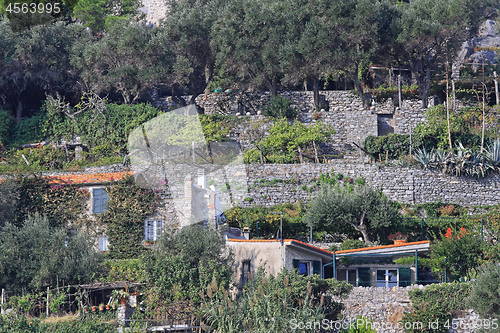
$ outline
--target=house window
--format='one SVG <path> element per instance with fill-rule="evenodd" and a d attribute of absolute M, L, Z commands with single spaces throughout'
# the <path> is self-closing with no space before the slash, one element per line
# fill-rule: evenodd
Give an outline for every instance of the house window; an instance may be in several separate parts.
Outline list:
<path fill-rule="evenodd" d="M 145 240 L 148 241 L 155 241 L 161 237 L 163 221 L 161 220 L 148 220 L 146 221 L 145 222 L 145 229 L 144 227 L 145 233 Z"/>
<path fill-rule="evenodd" d="M 241 280 L 243 285 L 247 283 L 248 283 L 249 279 L 250 271 L 250 260 L 246 260 L 242 261 L 242 273 Z"/>
<path fill-rule="evenodd" d="M 321 270 L 322 266 L 321 265 L 321 261 L 317 260 L 307 261 L 302 261 L 298 259 L 292 259 L 292 264 L 294 269 L 297 269 L 299 274 L 306 276 L 312 275 L 316 274 L 322 277 Z"/>
<path fill-rule="evenodd" d="M 398 286 L 398 270 L 394 269 L 378 269 L 377 272 L 377 287 L 385 287 L 389 289 L 393 287 Z"/>
<path fill-rule="evenodd" d="M 299 273 L 300 275 L 309 276 L 310 274 L 310 263 L 308 262 L 299 262 Z"/>
<path fill-rule="evenodd" d="M 98 241 L 98 250 L 101 252 L 107 252 L 108 250 L 109 244 L 108 239 L 106 236 L 102 235 L 103 236 L 99 236 Z"/>
<path fill-rule="evenodd" d="M 94 188 L 93 191 L 93 213 L 95 214 L 99 214 L 107 211 L 108 209 L 108 205 L 109 197 L 106 192 L 105 189 L 101 188 Z"/>

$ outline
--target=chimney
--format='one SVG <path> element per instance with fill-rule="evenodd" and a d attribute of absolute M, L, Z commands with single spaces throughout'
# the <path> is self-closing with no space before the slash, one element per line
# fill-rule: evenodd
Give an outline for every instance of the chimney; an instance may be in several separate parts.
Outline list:
<path fill-rule="evenodd" d="M 244 227 L 243 230 L 243 235 L 245 238 L 245 239 L 249 240 L 250 238 L 250 228 L 248 227 Z"/>

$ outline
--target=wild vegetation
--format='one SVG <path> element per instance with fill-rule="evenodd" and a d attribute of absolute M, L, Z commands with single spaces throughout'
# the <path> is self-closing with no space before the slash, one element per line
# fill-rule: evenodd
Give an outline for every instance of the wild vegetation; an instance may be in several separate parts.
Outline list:
<path fill-rule="evenodd" d="M 371 64 L 409 68 L 417 84 L 402 87 L 403 96 L 419 96 L 426 108 L 430 92 L 447 96 L 448 65 L 462 42 L 475 34 L 481 19 L 498 16 L 498 4 L 492 0 L 387 0 L 305 1 L 245 0 L 168 0 L 169 15 L 154 28 L 141 22 L 140 1 L 122 0 L 64 0 L 59 13 L 12 13 L 12 0 L 0 0 L 0 172 L 14 174 L 0 183 L 0 286 L 15 294 L 8 303 L 20 316 L 0 316 L 0 330 L 15 332 L 115 332 L 116 324 L 103 316 L 52 324 L 28 317 L 39 312 L 46 287 L 116 280 L 144 283 L 144 313 L 136 315 L 139 320 L 177 311 L 206 323 L 219 331 L 286 331 L 291 315 L 306 320 L 337 319 L 341 306 L 327 296 L 345 296 L 351 286 L 334 280 L 326 281 L 314 276 L 305 278 L 286 269 L 274 278 L 260 273 L 234 298 L 230 297 L 232 262 L 223 238 L 217 231 L 194 228 L 166 232 L 151 250 L 142 245 L 144 221 L 159 202 L 158 193 L 142 189 L 127 180 L 109 187 L 109 210 L 97 219 L 106 226 L 111 248 L 104 258 L 94 248 L 95 241 L 77 229 L 96 234 L 83 211 L 89 193 L 71 185 L 50 185 L 35 172 L 29 178 L 22 173 L 110 164 L 125 161 L 129 132 L 152 119 L 167 114 L 164 121 L 176 121 L 175 116 L 148 105 L 151 90 L 171 96 L 175 107 L 191 104 L 203 92 L 268 90 L 272 99 L 262 110 L 266 117 L 259 120 L 219 115 L 199 115 L 200 125 L 207 142 L 230 141 L 237 133 L 250 143 L 243 155 L 247 163 L 290 163 L 317 161 L 317 145 L 328 142 L 334 132 L 322 123 L 318 112 L 313 125 L 297 121 L 298 110 L 279 91 L 304 86 L 312 88 L 316 112 L 327 106 L 320 93 L 322 87 L 342 85 L 356 90 L 365 105 L 395 95 L 394 87 L 374 87 L 369 74 Z M 281 219 L 285 236 L 306 239 L 311 226 L 318 238 L 332 232 L 347 238 L 339 249 L 350 249 L 372 244 L 385 244 L 399 232 L 412 241 L 424 234 L 433 241 L 428 258 L 420 258 L 419 266 L 430 268 L 439 280 L 478 279 L 472 284 L 445 284 L 409 293 L 415 309 L 404 316 L 403 321 L 445 320 L 468 304 L 486 318 L 498 318 L 498 304 L 483 300 L 498 299 L 500 248 L 496 242 L 500 234 L 499 207 L 485 207 L 484 219 L 489 222 L 483 233 L 477 219 L 466 218 L 466 208 L 442 202 L 406 207 L 390 201 L 383 193 L 359 180 L 326 173 L 308 184 L 298 184 L 302 190 L 320 192 L 310 205 L 300 203 L 267 208 L 236 208 L 226 214 L 230 226 L 250 227 L 254 236 L 275 237 Z M 500 145 L 498 130 L 498 109 L 489 98 L 492 83 L 470 72 L 471 88 L 459 87 L 456 92 L 481 106 L 454 109 L 438 106 L 426 110 L 427 122 L 418 125 L 411 137 L 405 134 L 366 138 L 363 149 L 377 161 L 399 159 L 402 165 L 414 164 L 453 175 L 481 178 L 500 171 Z M 77 154 L 62 143 L 79 137 L 85 149 Z M 59 311 L 64 298 L 59 290 L 50 305 L 52 312 Z M 192 140 L 186 133 L 174 133 L 171 140 Z M 251 186 L 267 186 L 283 180 L 263 180 Z M 52 143 L 38 147 L 21 145 L 46 141 Z M 488 66 L 487 76 L 499 67 Z M 423 223 L 436 218 L 441 224 Z M 407 257 L 400 264 L 412 264 Z"/>

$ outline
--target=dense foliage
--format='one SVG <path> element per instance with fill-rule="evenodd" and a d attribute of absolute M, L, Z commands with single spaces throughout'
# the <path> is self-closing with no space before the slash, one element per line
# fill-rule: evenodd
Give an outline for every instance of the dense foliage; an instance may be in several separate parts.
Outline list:
<path fill-rule="evenodd" d="M 412 329 L 406 329 L 405 332 L 448 332 L 448 328 L 455 328 L 455 322 L 452 322 L 452 317 L 459 314 L 461 310 L 466 310 L 466 300 L 470 293 L 471 285 L 464 283 L 444 283 L 442 284 L 435 284 L 428 286 L 424 289 L 416 289 L 409 291 L 409 296 L 412 303 L 412 312 L 405 313 L 401 322 L 401 326 L 405 327 L 404 323 L 411 323 L 406 326 Z M 437 327 L 430 327 L 430 323 L 438 321 Z M 413 323 L 423 323 L 421 328 L 415 327 Z"/>
<path fill-rule="evenodd" d="M 258 207 L 246 208 L 236 207 L 224 212 L 229 226 L 239 228 L 250 227 L 252 238 L 256 237 L 265 239 L 276 237 L 278 231 L 280 227 L 280 219 L 282 219 L 283 235 L 286 238 L 306 239 L 309 235 L 309 231 L 306 225 L 302 221 L 306 207 L 300 204 L 296 205 L 290 203 L 282 205 L 278 205 L 270 207 Z"/>
<path fill-rule="evenodd" d="M 381 189 L 374 189 L 366 185 L 354 184 L 354 186 L 348 186 L 344 187 L 336 186 L 324 186 L 318 196 L 312 203 L 305 216 L 305 220 L 308 225 L 334 232 L 340 232 L 357 237 L 361 234 L 365 242 L 371 242 L 376 240 L 384 242 L 389 232 L 395 225 L 398 220 L 399 214 L 392 202 L 383 194 Z"/>
<path fill-rule="evenodd" d="M 0 316 L 0 331 L 14 333 L 43 333 L 47 332 L 58 333 L 69 333 L 73 332 L 86 333 L 114 333 L 117 329 L 116 323 L 110 323 L 109 320 L 97 320 L 94 318 L 82 321 L 80 318 L 72 318 L 54 323 L 55 322 L 45 321 L 34 318 L 29 318 L 22 316 L 16 317 Z"/>
<path fill-rule="evenodd" d="M 197 302 L 201 301 L 199 291 L 204 289 L 214 278 L 218 281 L 221 288 L 229 289 L 232 275 L 232 257 L 226 248 L 224 239 L 221 233 L 215 230 L 207 229 L 195 225 L 176 230 L 166 231 L 162 237 L 156 244 L 154 250 L 144 256 L 144 264 L 147 280 L 152 289 L 150 306 L 157 309 L 161 309 L 176 301 L 192 301 Z"/>
<path fill-rule="evenodd" d="M 449 227 L 446 234 L 442 241 L 436 241 L 432 244 L 430 254 L 435 263 L 434 271 L 442 275 L 446 268 L 452 279 L 458 279 L 464 277 L 473 277 L 476 275 L 473 271 L 479 266 L 483 257 L 484 245 L 476 234 L 462 227 L 460 232 L 455 232 Z"/>
<path fill-rule="evenodd" d="M 218 285 L 216 279 L 202 289 L 203 302 L 201 310 L 204 319 L 210 324 L 211 328 L 221 332 L 265 331 L 284 332 L 290 329 L 291 319 L 303 322 L 320 322 L 325 318 L 332 320 L 337 320 L 343 305 L 332 300 L 328 295 L 344 296 L 353 288 L 346 283 L 335 280 L 324 280 L 316 276 L 303 277 L 295 271 L 282 270 L 276 277 L 269 276 L 261 270 L 245 287 L 242 293 L 234 301 L 230 296 L 227 289 L 224 285 Z M 303 332 L 313 332 L 314 329 L 304 329 Z"/>
<path fill-rule="evenodd" d="M 387 158 L 392 159 L 397 159 L 408 154 L 409 152 L 410 142 L 409 135 L 393 134 L 382 136 L 367 136 L 364 142 L 364 147 L 365 151 L 369 153 L 375 160 L 379 160 Z"/>
<path fill-rule="evenodd" d="M 448 129 L 446 113 L 446 108 L 442 105 L 429 108 L 426 112 L 427 122 L 418 124 L 415 130 L 413 138 L 413 146 L 416 147 L 422 146 L 428 149 L 435 148 L 447 149 L 449 145 L 448 140 Z M 481 139 L 481 134 L 482 112 L 479 108 L 460 108 L 450 114 L 450 131 L 452 143 L 456 144 L 461 143 L 466 147 L 476 150 L 480 147 Z M 488 128 L 485 134 L 486 138 L 491 137 L 495 138 L 497 135 L 496 128 L 498 125 L 498 120 L 494 115 L 493 109 L 488 108 L 485 120 Z"/>
<path fill-rule="evenodd" d="M 34 175 L 33 177 L 19 176 L 15 178 L 9 178 L 0 183 L 0 227 L 8 222 L 20 227 L 27 216 L 37 213 L 47 216 L 51 225 L 55 227 L 82 226 L 86 220 L 84 215 L 85 205 L 89 195 L 87 190 L 68 184 L 50 184 L 47 179 L 41 178 Z"/>
<path fill-rule="evenodd" d="M 51 227 L 48 218 L 36 214 L 27 217 L 22 226 L 18 227 L 9 223 L 0 230 L 0 275 L 0 286 L 11 292 L 19 293 L 24 289 L 37 291 L 47 286 L 55 286 L 58 280 L 63 284 L 70 284 L 90 282 L 100 261 L 99 256 L 94 250 L 92 240 L 82 232 L 75 235 L 67 232 L 64 228 Z"/>
<path fill-rule="evenodd" d="M 315 107 L 327 108 L 319 93 L 320 81 L 342 80 L 352 86 L 365 98 L 365 87 L 370 85 L 368 70 L 371 63 L 377 63 L 387 67 L 407 64 L 417 81 L 420 95 L 426 107 L 431 83 L 431 71 L 444 72 L 440 66 L 446 56 L 452 56 L 461 43 L 477 31 L 477 26 L 485 15 L 495 15 L 497 11 L 492 0 L 415 0 L 408 2 L 354 0 L 335 2 L 312 0 L 298 2 L 269 0 L 249 1 L 214 0 L 168 1 L 169 15 L 154 29 L 138 23 L 144 16 L 140 14 L 140 2 L 127 0 L 66 0 L 60 15 L 33 15 L 29 13 L 9 14 L 11 21 L 2 18 L 0 26 L 0 86 L 3 92 L 1 100 L 18 122 L 33 111 L 45 95 L 59 93 L 76 104 L 83 92 L 90 90 L 110 96 L 111 100 L 128 103 L 143 100 L 142 94 L 152 87 L 164 88 L 181 107 L 187 103 L 183 96 L 191 95 L 191 103 L 214 79 L 220 81 L 231 78 L 231 89 L 252 88 L 266 88 L 274 97 L 282 86 L 293 87 L 306 81 L 313 86 Z M 9 0 L 2 0 L 0 10 L 4 10 Z M 77 18 L 84 24 L 68 23 Z"/>
<path fill-rule="evenodd" d="M 99 220 L 106 228 L 106 233 L 110 243 L 108 255 L 112 258 L 119 259 L 124 259 L 137 258 L 144 250 L 142 243 L 144 236 L 144 224 L 145 218 L 153 213 L 160 200 L 158 195 L 155 191 L 138 187 L 130 177 L 127 181 L 117 182 L 105 189 L 109 197 L 108 207 L 108 211 L 99 215 Z"/>
<path fill-rule="evenodd" d="M 297 163 L 300 161 L 299 156 L 299 148 L 304 158 L 308 156 L 310 160 L 314 160 L 313 146 L 313 142 L 316 144 L 327 141 L 334 131 L 321 122 L 314 125 L 308 126 L 297 121 L 291 124 L 284 118 L 277 121 L 269 130 L 269 135 L 258 143 L 256 148 L 249 150 L 244 153 L 244 161 L 247 163 L 255 163 L 260 161 L 259 148 L 262 149 L 262 153 L 265 162 L 272 163 Z"/>
<path fill-rule="evenodd" d="M 476 281 L 473 282 L 472 287 L 471 294 L 468 300 L 469 306 L 475 310 L 482 318 L 495 319 L 500 319 L 500 267 L 498 262 L 492 262 L 482 268 Z"/>

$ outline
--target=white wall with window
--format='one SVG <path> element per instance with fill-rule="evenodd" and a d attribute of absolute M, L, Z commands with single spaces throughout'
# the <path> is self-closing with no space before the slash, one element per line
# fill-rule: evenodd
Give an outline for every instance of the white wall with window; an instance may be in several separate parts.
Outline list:
<path fill-rule="evenodd" d="M 162 233 L 163 224 L 163 220 L 146 220 L 144 224 L 144 236 L 146 241 L 155 241 L 159 239 L 161 237 Z"/>

